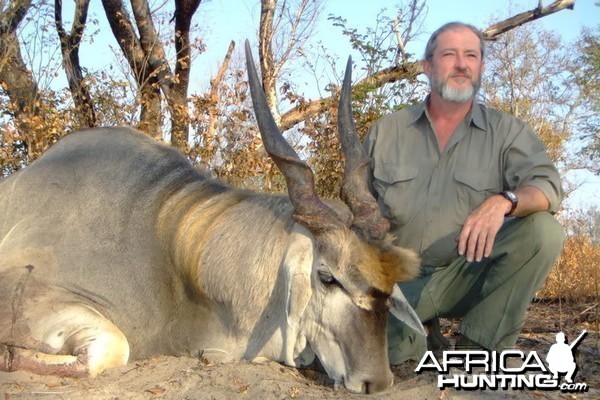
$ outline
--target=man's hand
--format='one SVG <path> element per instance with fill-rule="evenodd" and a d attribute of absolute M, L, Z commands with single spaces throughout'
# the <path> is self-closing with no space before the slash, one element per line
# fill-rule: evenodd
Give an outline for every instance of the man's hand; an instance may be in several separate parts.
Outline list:
<path fill-rule="evenodd" d="M 491 254 L 495 238 L 503 223 L 505 215 L 510 211 L 512 205 L 510 201 L 498 194 L 488 198 L 476 209 L 467 217 L 460 233 L 456 240 L 458 241 L 458 251 L 459 255 L 465 255 L 466 259 L 470 262 L 474 260 L 478 262 Z M 518 206 L 511 215 L 517 217 L 523 217 L 538 211 L 548 210 L 549 206 L 548 200 L 541 190 L 533 186 L 526 185 L 514 190 L 519 199 Z"/>
<path fill-rule="evenodd" d="M 500 229 L 504 221 L 505 214 L 509 212 L 512 205 L 510 201 L 500 195 L 493 195 L 487 199 L 467 217 L 460 233 L 457 238 L 459 255 L 465 255 L 468 262 L 475 261 L 480 262 L 484 257 L 488 257 L 491 253 L 496 235 Z"/>

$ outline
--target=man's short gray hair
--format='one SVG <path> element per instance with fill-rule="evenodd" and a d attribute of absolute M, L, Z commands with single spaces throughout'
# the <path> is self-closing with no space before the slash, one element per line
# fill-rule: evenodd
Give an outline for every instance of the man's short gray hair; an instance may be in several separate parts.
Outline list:
<path fill-rule="evenodd" d="M 483 33 L 479 29 L 472 25 L 460 22 L 450 22 L 443 25 L 434 32 L 429 39 L 425 49 L 424 60 L 431 61 L 433 54 L 437 45 L 437 39 L 439 35 L 446 31 L 459 29 L 466 28 L 472 31 L 480 40 L 480 47 L 482 59 L 484 58 L 485 54 L 485 46 Z"/>

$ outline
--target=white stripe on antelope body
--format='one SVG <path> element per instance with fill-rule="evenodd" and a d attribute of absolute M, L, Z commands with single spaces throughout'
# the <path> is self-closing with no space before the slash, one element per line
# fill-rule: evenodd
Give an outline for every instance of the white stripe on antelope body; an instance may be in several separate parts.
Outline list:
<path fill-rule="evenodd" d="M 34 163 L 0 182 L 0 323 L 1 371 L 23 370 L 65 376 L 91 376 L 133 360 L 159 354 L 176 355 L 220 354 L 223 359 L 276 360 L 291 366 L 308 365 L 317 356 L 334 382 L 356 392 L 377 392 L 393 384 L 388 362 L 385 326 L 390 307 L 415 326 L 420 324 L 393 283 L 415 277 L 419 261 L 413 252 L 393 246 L 388 237 L 388 228 L 367 188 L 365 169 L 368 163 L 354 130 L 350 107 L 350 73 L 348 69 L 340 109 L 340 133 L 347 158 L 343 202 L 322 202 L 316 194 L 311 171 L 284 140 L 268 112 L 247 45 L 250 83 L 255 111 L 266 148 L 286 177 L 289 196 L 274 196 L 231 188 L 193 167 L 179 152 L 129 128 L 92 128 L 64 137 Z"/>

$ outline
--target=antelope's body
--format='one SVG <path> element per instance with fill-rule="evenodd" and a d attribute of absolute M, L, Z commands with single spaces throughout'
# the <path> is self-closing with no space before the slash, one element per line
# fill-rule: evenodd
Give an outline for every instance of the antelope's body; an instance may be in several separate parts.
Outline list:
<path fill-rule="evenodd" d="M 80 303 L 99 311 L 123 331 L 130 345 L 132 358 L 139 358 L 157 354 L 195 354 L 204 347 L 224 348 L 218 341 L 235 335 L 235 330 L 250 331 L 258 317 L 256 308 L 242 309 L 252 297 L 265 309 L 269 295 L 263 289 L 274 286 L 278 267 L 290 239 L 292 209 L 288 199 L 232 190 L 197 171 L 175 151 L 129 129 L 117 128 L 85 131 L 67 136 L 31 166 L 0 182 L 0 239 L 0 299 L 0 333 L 3 342 L 20 341 L 29 334 L 29 325 L 47 314 L 59 312 L 64 303 Z M 238 349 L 232 356 L 239 359 L 244 355 Z M 231 312 L 220 314 L 220 310 L 230 307 Z M 207 303 L 205 298 L 215 298 L 214 304 Z M 229 315 L 239 316 L 236 320 L 228 320 Z M 256 251 L 264 245 L 265 251 Z"/>
<path fill-rule="evenodd" d="M 386 242 L 363 238 L 351 225 L 356 216 L 341 202 L 324 206 L 335 222 L 314 224 L 314 216 L 302 218 L 290 188 L 290 196 L 273 196 L 231 188 L 191 166 L 179 152 L 129 128 L 98 128 L 67 135 L 30 166 L 0 181 L 0 351 L 0 370 L 24 369 L 39 373 L 73 376 L 95 375 L 131 360 L 159 354 L 178 355 L 219 355 L 220 359 L 277 360 L 292 366 L 308 365 L 317 356 L 335 382 L 357 392 L 372 392 L 385 389 L 393 382 L 387 359 L 385 327 L 394 282 L 415 276 L 417 257 Z"/>

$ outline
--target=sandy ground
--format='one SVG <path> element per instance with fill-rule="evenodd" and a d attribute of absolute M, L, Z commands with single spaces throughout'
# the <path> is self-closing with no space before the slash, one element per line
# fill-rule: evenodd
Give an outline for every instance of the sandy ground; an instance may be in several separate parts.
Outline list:
<path fill-rule="evenodd" d="M 261 365 L 248 362 L 215 364 L 202 360 L 190 358 L 161 356 L 128 364 L 123 367 L 111 370 L 94 379 L 76 379 L 41 376 L 25 372 L 0 373 L 0 399 L 119 399 L 123 400 L 134 399 L 312 399 L 468 399 L 600 399 L 600 366 L 597 299 L 595 304 L 581 304 L 565 310 L 557 304 L 539 303 L 532 305 L 517 347 L 523 350 L 534 350 L 544 357 L 554 340 L 554 334 L 562 329 L 570 340 L 585 328 L 590 332 L 578 348 L 575 356 L 579 368 L 574 382 L 585 382 L 590 389 L 584 393 L 562 393 L 558 391 L 512 391 L 508 390 L 464 391 L 452 389 L 441 390 L 437 388 L 437 373 L 427 372 L 418 375 L 414 373 L 415 363 L 409 363 L 394 369 L 395 383 L 388 391 L 372 395 L 360 395 L 352 394 L 343 389 L 334 389 L 330 380 L 323 374 L 310 370 L 296 370 L 273 362 Z M 452 341 L 456 326 L 454 321 L 444 321 L 442 333 Z"/>

